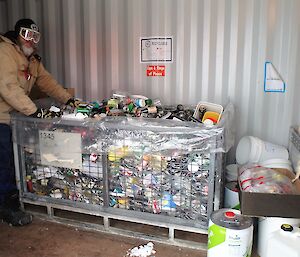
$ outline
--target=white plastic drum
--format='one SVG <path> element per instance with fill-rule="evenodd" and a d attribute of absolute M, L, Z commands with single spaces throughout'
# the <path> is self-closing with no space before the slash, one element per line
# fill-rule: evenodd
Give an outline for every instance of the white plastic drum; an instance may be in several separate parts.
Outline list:
<path fill-rule="evenodd" d="M 231 209 L 221 209 L 212 213 L 209 223 L 208 236 L 208 246 L 207 257 L 240 257 L 251 256 L 252 249 L 253 233 L 253 223 L 251 218 L 241 215 L 239 211 Z"/>

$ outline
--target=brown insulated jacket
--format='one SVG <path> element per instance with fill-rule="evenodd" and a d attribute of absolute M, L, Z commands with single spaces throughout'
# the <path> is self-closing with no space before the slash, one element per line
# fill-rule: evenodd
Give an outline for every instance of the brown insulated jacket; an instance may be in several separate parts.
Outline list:
<path fill-rule="evenodd" d="M 0 123 L 5 123 L 9 124 L 10 120 L 10 113 L 12 110 L 16 110 L 28 116 L 36 112 L 37 108 L 33 102 L 28 96 L 33 86 L 37 86 L 43 92 L 62 103 L 65 103 L 72 97 L 51 75 L 44 67 L 42 63 L 38 59 L 33 56 L 28 60 L 18 46 L 9 39 L 0 35 Z M 28 74 L 30 74 L 30 79 L 28 79 Z"/>

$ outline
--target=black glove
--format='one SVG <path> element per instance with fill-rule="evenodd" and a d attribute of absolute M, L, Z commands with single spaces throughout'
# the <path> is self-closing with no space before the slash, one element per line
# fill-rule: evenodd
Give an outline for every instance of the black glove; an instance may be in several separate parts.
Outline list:
<path fill-rule="evenodd" d="M 60 112 L 56 112 L 48 110 L 50 109 L 45 109 L 39 108 L 36 112 L 30 115 L 30 117 L 45 119 L 56 118 L 54 117 L 59 117 L 63 114 Z"/>
<path fill-rule="evenodd" d="M 76 108 L 81 104 L 83 104 L 83 102 L 76 98 L 70 98 L 66 103 L 66 105 L 68 105 L 74 108 Z"/>

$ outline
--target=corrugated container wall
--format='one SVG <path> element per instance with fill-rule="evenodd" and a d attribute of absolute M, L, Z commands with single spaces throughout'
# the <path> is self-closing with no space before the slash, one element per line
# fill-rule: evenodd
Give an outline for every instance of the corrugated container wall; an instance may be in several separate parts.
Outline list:
<path fill-rule="evenodd" d="M 209 101 L 224 105 L 230 100 L 236 106 L 236 130 L 237 140 L 244 135 L 253 135 L 269 141 L 287 146 L 289 125 L 300 124 L 300 89 L 297 77 L 300 73 L 300 0 L 169 0 L 51 0 L 0 0 L 0 31 L 12 30 L 17 18 L 30 17 L 37 22 L 42 33 L 40 49 L 44 64 L 57 80 L 67 87 L 75 87 L 76 96 L 88 100 L 100 100 L 111 95 L 112 90 L 118 90 L 160 99 L 165 104 L 179 103 L 186 104 L 195 104 L 200 101 Z M 173 63 L 151 63 L 165 65 L 166 72 L 165 77 L 146 77 L 146 70 L 149 63 L 140 63 L 140 47 L 141 37 L 173 37 Z M 266 61 L 271 61 L 281 75 L 286 84 L 285 93 L 264 92 L 264 66 Z"/>

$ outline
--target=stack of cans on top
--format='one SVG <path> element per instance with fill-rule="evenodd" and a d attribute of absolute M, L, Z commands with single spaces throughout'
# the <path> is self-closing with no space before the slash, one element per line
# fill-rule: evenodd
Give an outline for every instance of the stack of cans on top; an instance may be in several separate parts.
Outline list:
<path fill-rule="evenodd" d="M 202 122 L 193 117 L 194 112 L 194 108 L 187 108 L 180 104 L 176 106 L 162 106 L 159 100 L 153 100 L 141 95 L 133 95 L 129 96 L 117 94 L 113 94 L 112 98 L 104 100 L 100 102 L 95 102 L 80 104 L 76 109 L 74 113 L 84 115 L 84 117 L 98 118 L 102 118 L 108 116 L 127 116 L 134 117 L 155 118 L 170 119 L 180 121 L 187 121 Z"/>

